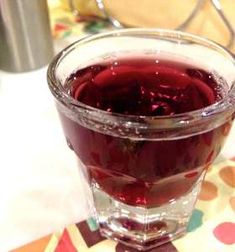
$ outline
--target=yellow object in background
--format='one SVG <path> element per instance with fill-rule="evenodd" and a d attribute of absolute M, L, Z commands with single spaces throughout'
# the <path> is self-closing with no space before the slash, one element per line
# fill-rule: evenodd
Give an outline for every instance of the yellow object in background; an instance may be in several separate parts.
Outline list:
<path fill-rule="evenodd" d="M 68 10 L 72 10 L 72 9 L 77 11 L 80 15 L 85 16 L 96 16 L 103 17 L 103 16 L 96 4 L 95 0 L 61 0 L 62 3 L 64 8 Z"/>
<path fill-rule="evenodd" d="M 175 29 L 183 23 L 194 9 L 198 1 L 199 0 L 189 0 L 185 1 L 179 0 L 169 0 L 165 1 L 159 0 L 103 0 L 106 9 L 109 14 L 120 21 L 122 23 L 127 26 L 136 27 L 147 27 L 162 28 Z M 227 28 L 213 6 L 210 0 L 205 0 L 195 17 L 185 30 L 186 31 L 211 39 L 225 46 L 229 42 L 230 35 Z M 65 8 L 71 10 L 72 5 L 79 15 L 84 16 L 88 15 L 91 16 L 103 17 L 101 12 L 98 8 L 95 0 L 61 0 Z M 235 28 L 235 17 L 234 13 L 235 7 L 235 0 L 220 0 L 224 12 L 233 26 Z M 234 45 L 232 49 L 235 49 Z"/>

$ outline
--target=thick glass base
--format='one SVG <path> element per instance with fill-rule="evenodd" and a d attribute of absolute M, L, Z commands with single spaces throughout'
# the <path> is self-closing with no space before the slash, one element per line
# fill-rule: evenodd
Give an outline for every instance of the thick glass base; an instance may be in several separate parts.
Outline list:
<path fill-rule="evenodd" d="M 189 220 L 191 216 L 204 175 L 203 173 L 200 178 L 192 189 L 192 190 L 183 196 L 159 207 L 153 208 L 148 208 L 131 206 L 117 201 L 101 190 L 98 184 L 94 182 L 92 184 L 92 188 L 96 212 L 96 216 L 100 229 L 101 234 L 106 237 L 113 239 L 132 247 L 142 250 L 146 250 L 163 244 L 171 240 L 173 240 L 185 234 Z"/>

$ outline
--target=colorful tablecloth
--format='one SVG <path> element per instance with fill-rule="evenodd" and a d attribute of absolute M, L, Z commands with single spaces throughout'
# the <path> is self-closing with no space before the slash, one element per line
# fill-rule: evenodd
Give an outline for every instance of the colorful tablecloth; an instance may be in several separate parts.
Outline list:
<path fill-rule="evenodd" d="M 84 16 L 74 15 L 69 9 L 63 8 L 63 6 L 59 0 L 49 0 L 49 5 L 51 25 L 53 38 L 56 40 L 62 39 L 64 40 L 68 39 L 68 41 L 73 39 L 77 39 L 82 36 L 89 34 L 96 33 L 103 31 L 103 30 L 112 29 L 109 23 L 104 20 L 96 18 L 92 16 Z"/>
<path fill-rule="evenodd" d="M 201 192 L 187 230 L 187 234 L 183 237 L 172 242 L 148 251 L 151 252 L 228 252 L 235 252 L 235 158 L 217 163 L 210 168 L 203 183 Z M 131 249 L 123 245 L 110 240 L 105 239 L 99 234 L 98 227 L 94 219 L 89 219 L 77 224 L 73 224 L 53 234 L 13 251 L 14 252 L 102 252 L 137 252 L 137 250 Z"/>

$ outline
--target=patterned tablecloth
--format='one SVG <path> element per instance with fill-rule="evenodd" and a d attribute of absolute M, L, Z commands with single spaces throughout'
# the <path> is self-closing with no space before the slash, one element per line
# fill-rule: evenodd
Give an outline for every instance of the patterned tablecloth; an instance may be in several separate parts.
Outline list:
<path fill-rule="evenodd" d="M 183 252 L 235 252 L 235 159 L 224 160 L 222 159 L 210 168 L 204 181 L 200 195 L 188 227 L 187 233 L 184 237 L 162 246 L 151 250 L 153 252 L 172 252 L 176 251 Z M 71 225 L 61 230 L 13 251 L 16 252 L 90 252 L 131 252 L 136 250 L 128 248 L 111 240 L 107 240 L 100 236 L 97 226 L 93 218 L 79 223 Z M 94 33 L 111 28 L 105 21 L 84 20 L 78 17 L 74 17 L 72 13 L 61 8 L 57 1 L 51 1 L 51 22 L 54 38 L 57 43 L 58 49 L 71 42 L 88 33 Z"/>
<path fill-rule="evenodd" d="M 172 242 L 148 251 L 151 252 L 227 252 L 235 252 L 235 158 L 226 161 L 222 161 L 214 165 L 209 169 L 206 177 L 194 211 L 189 224 L 187 234 L 183 237 Z M 133 252 L 138 250 L 131 249 L 125 246 L 110 240 L 105 239 L 100 236 L 96 222 L 92 218 L 77 224 L 73 224 L 53 234 L 13 251 L 14 252 L 102 252 Z"/>

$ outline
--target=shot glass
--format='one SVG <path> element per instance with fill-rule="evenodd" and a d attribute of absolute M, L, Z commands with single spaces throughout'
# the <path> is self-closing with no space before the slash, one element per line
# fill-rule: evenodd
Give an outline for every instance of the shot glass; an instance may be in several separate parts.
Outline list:
<path fill-rule="evenodd" d="M 202 182 L 209 167 L 220 152 L 231 126 L 234 109 L 234 97 L 235 63 L 232 54 L 214 42 L 184 32 L 154 29 L 123 29 L 84 38 L 67 47 L 54 58 L 48 69 L 48 79 L 49 87 L 54 97 L 68 145 L 75 153 L 81 164 L 79 168 L 84 176 L 84 185 L 87 195 L 92 195 L 88 202 L 99 226 L 102 235 L 141 250 L 150 249 L 177 238 L 185 234 Z M 153 56 L 177 60 L 192 64 L 192 68 L 187 70 L 192 74 L 199 75 L 205 70 L 211 73 L 223 92 L 223 97 L 211 105 L 204 108 L 175 115 L 161 116 L 148 116 L 126 115 L 104 111 L 85 104 L 74 99 L 68 91 L 68 80 L 74 72 L 85 67 L 106 62 L 115 62 L 120 55 L 130 58 L 134 55 Z"/>

